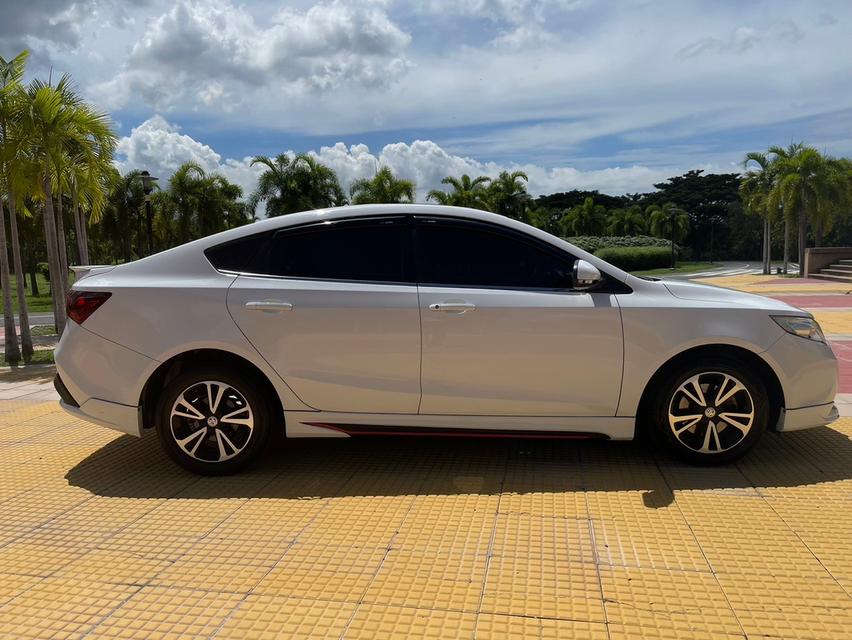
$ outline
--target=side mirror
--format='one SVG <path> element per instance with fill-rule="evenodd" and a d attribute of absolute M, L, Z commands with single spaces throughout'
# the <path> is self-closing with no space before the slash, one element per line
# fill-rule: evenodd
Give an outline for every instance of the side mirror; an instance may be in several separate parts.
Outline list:
<path fill-rule="evenodd" d="M 574 263 L 573 274 L 573 288 L 579 290 L 583 290 L 591 288 L 598 284 L 601 280 L 602 276 L 600 272 L 595 266 L 584 260 L 579 259 Z"/>

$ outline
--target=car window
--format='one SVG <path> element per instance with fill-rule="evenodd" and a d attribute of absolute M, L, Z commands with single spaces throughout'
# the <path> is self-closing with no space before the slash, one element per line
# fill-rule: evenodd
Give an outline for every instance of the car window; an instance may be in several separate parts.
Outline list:
<path fill-rule="evenodd" d="M 571 287 L 571 275 L 574 259 L 568 254 L 559 255 L 556 250 L 551 250 L 538 246 L 534 239 L 527 240 L 512 232 L 505 232 L 489 225 L 426 219 L 417 221 L 417 240 L 419 280 L 422 284 L 506 288 L 566 289 Z"/>
<path fill-rule="evenodd" d="M 219 270 L 239 272 L 249 270 L 251 261 L 261 253 L 271 234 L 267 232 L 246 237 L 223 243 L 207 249 L 204 254 L 214 267 Z"/>
<path fill-rule="evenodd" d="M 403 217 L 391 219 L 324 223 L 300 229 L 284 230 L 275 235 L 270 243 L 262 273 L 282 277 L 400 283 L 414 281 L 411 266 L 411 227 Z"/>

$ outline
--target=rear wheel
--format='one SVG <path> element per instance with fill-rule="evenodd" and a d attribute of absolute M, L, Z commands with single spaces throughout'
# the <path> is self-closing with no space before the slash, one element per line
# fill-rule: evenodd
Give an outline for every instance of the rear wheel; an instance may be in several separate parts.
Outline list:
<path fill-rule="evenodd" d="M 250 377 L 214 368 L 201 368 L 183 373 L 169 382 L 160 399 L 157 411 L 157 430 L 162 446 L 171 458 L 187 470 L 206 475 L 222 475 L 236 472 L 255 460 L 268 440 L 270 418 L 269 403 Z"/>
<path fill-rule="evenodd" d="M 767 426 L 769 413 L 767 392 L 762 380 L 748 368 L 739 363 L 723 359 L 709 359 L 698 364 L 679 370 L 665 380 L 656 399 L 654 415 L 657 436 L 679 457 L 692 463 L 708 465 L 725 463 L 739 458 L 755 444 Z"/>

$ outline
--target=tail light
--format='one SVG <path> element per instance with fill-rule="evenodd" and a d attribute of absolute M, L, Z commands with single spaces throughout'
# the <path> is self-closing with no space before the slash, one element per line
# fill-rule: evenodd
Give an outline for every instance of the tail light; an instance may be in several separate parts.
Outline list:
<path fill-rule="evenodd" d="M 81 324 L 107 300 L 111 297 L 111 292 L 105 292 L 81 291 L 73 290 L 68 293 L 66 301 L 66 313 L 69 318 L 80 324 Z"/>

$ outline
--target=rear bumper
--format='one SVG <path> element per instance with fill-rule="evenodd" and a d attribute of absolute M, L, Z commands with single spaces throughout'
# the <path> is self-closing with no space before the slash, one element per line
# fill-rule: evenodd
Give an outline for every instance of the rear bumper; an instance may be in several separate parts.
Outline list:
<path fill-rule="evenodd" d="M 141 437 L 141 431 L 138 407 L 131 406 L 94 399 L 90 399 L 78 407 L 61 400 L 60 405 L 65 411 L 78 418 L 90 422 L 137 437 Z"/>
<path fill-rule="evenodd" d="M 97 335 L 69 320 L 55 354 L 57 374 L 54 384 L 61 397 L 61 407 L 76 417 L 135 436 L 141 435 L 138 405 L 140 393 L 146 374 L 157 363 L 150 358 Z"/>
<path fill-rule="evenodd" d="M 837 408 L 833 402 L 830 403 L 795 409 L 790 409 L 782 411 L 777 427 L 778 431 L 785 432 L 794 431 L 827 425 L 833 422 L 839 418 L 839 413 Z"/>

